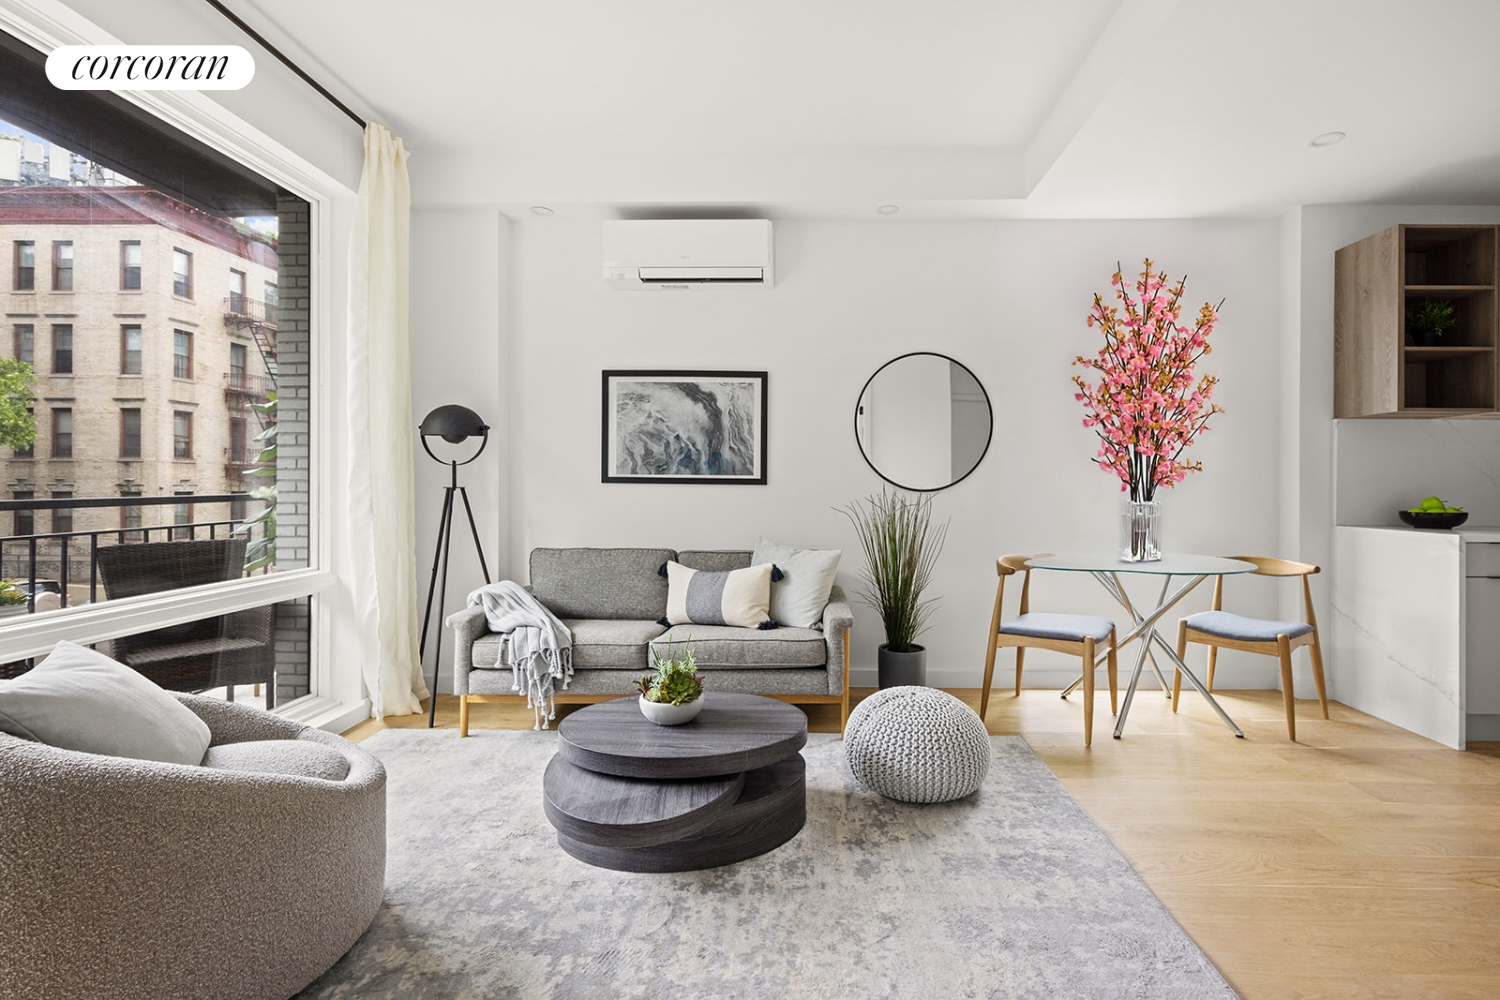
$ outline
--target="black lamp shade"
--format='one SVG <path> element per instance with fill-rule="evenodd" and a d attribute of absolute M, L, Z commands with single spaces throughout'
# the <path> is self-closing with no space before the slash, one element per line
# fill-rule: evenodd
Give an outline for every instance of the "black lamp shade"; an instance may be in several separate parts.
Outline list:
<path fill-rule="evenodd" d="M 486 434 L 489 428 L 478 414 L 465 406 L 450 404 L 436 408 L 424 418 L 419 427 L 420 434 L 424 436 L 439 436 L 445 441 L 451 443 L 460 443 L 470 437 Z"/>

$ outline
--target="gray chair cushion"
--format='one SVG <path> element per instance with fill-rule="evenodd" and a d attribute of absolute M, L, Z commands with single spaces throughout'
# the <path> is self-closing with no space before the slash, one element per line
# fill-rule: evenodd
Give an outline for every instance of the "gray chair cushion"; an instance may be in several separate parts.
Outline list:
<path fill-rule="evenodd" d="M 677 555 L 676 560 L 679 564 L 695 570 L 718 571 L 741 569 L 752 565 L 750 550 L 684 550 Z"/>
<path fill-rule="evenodd" d="M 345 755 L 328 746 L 302 740 L 265 740 L 234 743 L 210 747 L 202 762 L 203 767 L 232 771 L 315 778 L 332 781 L 343 781 L 349 773 L 349 760 Z"/>
<path fill-rule="evenodd" d="M 1064 614 L 1029 613 L 1018 617 L 1001 625 L 1000 632 L 1006 634 L 1069 641 L 1081 641 L 1085 638 L 1091 637 L 1098 641 L 1106 640 L 1114 628 L 1114 623 L 1108 618 L 1092 616 Z"/>
<path fill-rule="evenodd" d="M 657 620 L 665 614 L 668 582 L 657 573 L 664 562 L 677 558 L 674 550 L 662 548 L 629 548 L 607 549 L 585 548 L 537 548 L 532 551 L 530 561 L 530 587 L 534 596 L 558 618 Z"/>
<path fill-rule="evenodd" d="M 1253 619 L 1221 611 L 1208 611 L 1194 614 L 1184 619 L 1189 628 L 1221 638 L 1245 641 L 1275 642 L 1279 635 L 1285 634 L 1292 639 L 1313 631 L 1312 625 L 1302 622 Z"/>
<path fill-rule="evenodd" d="M 575 669 L 609 669 L 646 670 L 650 665 L 648 643 L 666 630 L 656 621 L 601 619 L 564 619 L 564 624 L 574 633 L 573 664 Z M 482 670 L 510 669 L 509 659 L 502 668 L 497 661 L 506 636 L 496 633 L 488 633 L 473 643 L 471 655 L 471 667 Z"/>
<path fill-rule="evenodd" d="M 680 649 L 690 644 L 695 654 L 697 666 L 706 671 L 718 668 L 763 669 L 823 666 L 827 658 L 827 643 L 822 632 L 814 629 L 784 628 L 764 631 L 724 626 L 681 625 L 671 628 L 650 643 L 657 648 L 671 643 Z"/>
<path fill-rule="evenodd" d="M 0 732 L 62 749 L 157 762 L 199 765 L 211 741 L 210 727 L 177 699 L 138 672 L 94 650 L 61 640 L 43 661 L 15 679 L 0 681 Z"/>

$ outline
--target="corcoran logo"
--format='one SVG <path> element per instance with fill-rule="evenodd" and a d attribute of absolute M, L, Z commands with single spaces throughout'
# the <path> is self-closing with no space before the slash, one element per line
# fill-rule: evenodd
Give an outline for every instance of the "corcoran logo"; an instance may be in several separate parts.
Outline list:
<path fill-rule="evenodd" d="M 231 45 L 178 46 L 174 45 L 148 46 L 109 45 L 105 46 L 61 46 L 47 57 L 46 73 L 53 86 L 67 90 L 237 90 L 248 84 L 254 75 L 255 65 L 252 56 L 243 47 Z"/>

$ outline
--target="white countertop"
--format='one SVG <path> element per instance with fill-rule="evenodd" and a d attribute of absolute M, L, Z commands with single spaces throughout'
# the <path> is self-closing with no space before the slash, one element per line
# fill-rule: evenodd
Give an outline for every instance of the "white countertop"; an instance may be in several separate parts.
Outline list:
<path fill-rule="evenodd" d="M 1336 527 L 1353 527 L 1369 530 L 1424 534 L 1439 536 L 1450 535 L 1457 535 L 1467 542 L 1500 543 L 1500 527 L 1464 525 L 1456 528 L 1444 530 L 1438 529 L 1419 529 L 1402 524 L 1392 525 L 1337 525 Z"/>

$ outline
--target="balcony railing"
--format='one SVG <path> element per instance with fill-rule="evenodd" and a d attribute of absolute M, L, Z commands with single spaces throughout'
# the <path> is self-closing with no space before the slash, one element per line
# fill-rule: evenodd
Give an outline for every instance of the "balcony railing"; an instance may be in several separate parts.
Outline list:
<path fill-rule="evenodd" d="M 239 400 L 229 399 L 233 405 L 247 400 L 264 401 L 268 398 L 268 392 L 275 388 L 275 383 L 267 376 L 251 374 L 243 371 L 232 371 L 225 374 L 226 398 L 236 396 L 244 398 Z"/>
<path fill-rule="evenodd" d="M 225 319 L 231 323 L 256 323 L 273 329 L 277 327 L 278 315 L 277 304 L 255 300 L 243 295 L 232 294 L 224 299 Z"/>
<path fill-rule="evenodd" d="M 97 554 L 101 546 L 151 541 L 220 537 L 230 533 L 243 522 L 238 519 L 216 519 L 176 524 L 60 532 L 41 532 L 0 538 L 0 574 L 31 594 L 25 609 L 34 614 L 38 594 L 56 588 L 63 608 L 82 598 L 83 578 L 87 579 L 86 599 L 89 604 L 99 600 Z M 0 518 L 7 512 L 143 507 L 187 504 L 191 505 L 249 503 L 253 500 L 245 493 L 100 498 L 0 500 Z M 264 535 L 264 525 L 252 527 L 251 541 Z M 256 502 L 256 513 L 263 503 Z"/>

